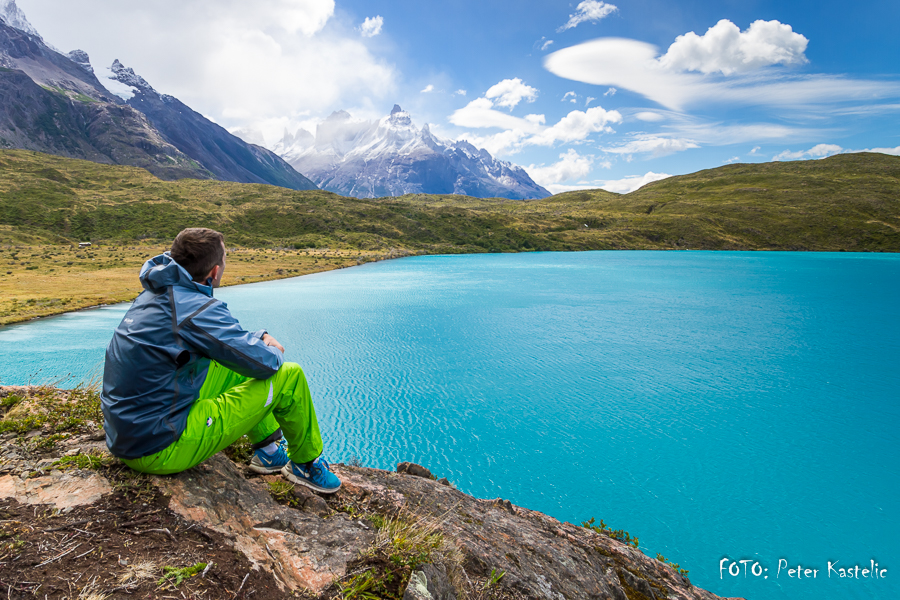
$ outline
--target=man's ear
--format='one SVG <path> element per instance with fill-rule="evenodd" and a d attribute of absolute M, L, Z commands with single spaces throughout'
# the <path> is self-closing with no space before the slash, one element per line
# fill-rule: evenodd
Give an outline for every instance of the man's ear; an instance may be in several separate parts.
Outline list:
<path fill-rule="evenodd" d="M 204 284 L 205 283 L 211 280 L 216 281 L 222 268 L 221 265 L 215 265 L 204 280 Z"/>

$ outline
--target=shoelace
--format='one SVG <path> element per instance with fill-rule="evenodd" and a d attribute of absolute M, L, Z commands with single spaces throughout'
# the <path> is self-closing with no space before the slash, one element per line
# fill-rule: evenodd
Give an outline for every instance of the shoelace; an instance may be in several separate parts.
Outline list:
<path fill-rule="evenodd" d="M 318 460 L 312 463 L 309 470 L 311 478 L 317 478 L 322 475 L 324 471 L 330 471 L 330 465 L 324 457 L 320 457 Z"/>
<path fill-rule="evenodd" d="M 285 438 L 281 438 L 278 442 L 276 442 L 277 445 L 275 450 L 272 454 L 268 454 L 264 451 L 260 452 L 260 458 L 265 461 L 269 463 L 273 462 L 280 457 L 280 454 L 287 445 L 287 441 Z"/>

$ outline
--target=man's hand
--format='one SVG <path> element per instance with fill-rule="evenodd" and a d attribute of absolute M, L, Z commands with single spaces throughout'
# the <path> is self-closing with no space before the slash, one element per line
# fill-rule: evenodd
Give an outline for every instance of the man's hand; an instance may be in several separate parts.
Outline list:
<path fill-rule="evenodd" d="M 263 335 L 262 340 L 267 346 L 274 346 L 283 353 L 285 352 L 284 347 L 273 337 L 267 333 Z"/>

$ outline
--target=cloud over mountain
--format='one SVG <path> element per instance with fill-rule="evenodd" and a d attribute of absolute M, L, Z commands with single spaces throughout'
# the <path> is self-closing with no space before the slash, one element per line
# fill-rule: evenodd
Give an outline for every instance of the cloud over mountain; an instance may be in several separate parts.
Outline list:
<path fill-rule="evenodd" d="M 223 126 L 260 129 L 268 139 L 276 139 L 287 121 L 297 122 L 317 112 L 330 111 L 336 105 L 354 105 L 378 98 L 395 90 L 397 75 L 395 66 L 375 56 L 367 45 L 370 39 L 335 15 L 335 0 L 272 0 L 251 4 L 237 0 L 164 0 L 148 3 L 109 0 L 42 0 L 30 9 L 29 16 L 37 22 L 35 15 L 43 18 L 42 30 L 46 38 L 63 47 L 81 47 L 87 32 L 103 32 L 92 36 L 90 52 L 99 64 L 109 64 L 116 57 L 133 66 L 165 93 L 174 95 L 203 114 L 214 115 Z M 376 34 L 379 22 L 377 15 L 362 32 Z"/>
<path fill-rule="evenodd" d="M 337 111 L 316 126 L 315 137 L 304 129 L 292 134 L 287 132 L 275 149 L 277 153 L 323 188 L 343 195 L 371 198 L 415 193 L 464 194 L 478 197 L 541 198 L 550 194 L 533 181 L 525 170 L 508 162 L 494 159 L 488 151 L 475 147 L 470 142 L 446 140 L 432 134 L 427 124 L 420 129 L 413 124 L 410 114 L 395 105 L 390 115 L 376 121 L 356 120 L 347 111 Z"/>

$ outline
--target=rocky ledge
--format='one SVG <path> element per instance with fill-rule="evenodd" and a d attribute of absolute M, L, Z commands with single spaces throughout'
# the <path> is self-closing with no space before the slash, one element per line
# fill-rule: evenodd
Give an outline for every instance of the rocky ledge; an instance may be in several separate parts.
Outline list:
<path fill-rule="evenodd" d="M 186 597 L 223 598 L 401 598 L 405 600 L 518 599 L 714 600 L 720 597 L 697 587 L 672 567 L 595 528 L 572 525 L 501 499 L 477 499 L 458 490 L 417 464 L 401 463 L 396 472 L 348 465 L 333 466 L 343 483 L 341 491 L 325 498 L 275 476 L 257 476 L 222 453 L 180 475 L 160 477 L 138 476 L 107 455 L 93 422 L 65 435 L 37 428 L 27 432 L 11 430 L 10 423 L 25 414 L 19 405 L 17 414 L 7 415 L 0 450 L 0 582 L 23 597 L 48 593 L 48 598 L 77 597 L 87 591 L 103 597 L 173 597 L 177 588 Z M 0 388 L 0 403 L 11 392 Z M 28 398 L 31 392 L 18 390 L 19 397 Z M 134 574 L 144 567 L 144 579 Z"/>

